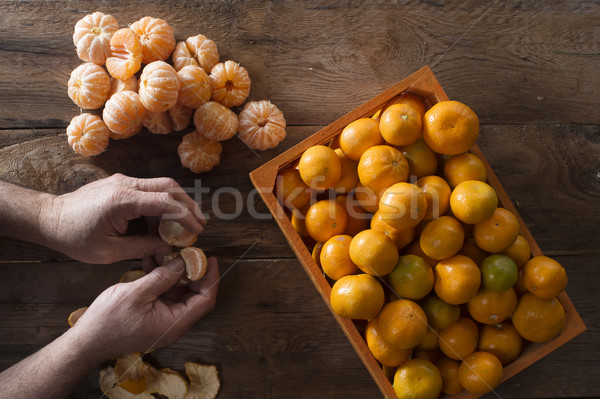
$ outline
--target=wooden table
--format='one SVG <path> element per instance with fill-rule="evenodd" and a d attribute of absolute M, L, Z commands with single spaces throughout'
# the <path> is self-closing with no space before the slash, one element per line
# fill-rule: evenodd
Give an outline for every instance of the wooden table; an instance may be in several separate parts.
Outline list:
<path fill-rule="evenodd" d="M 567 291 L 589 330 L 500 386 L 497 391 L 502 398 L 600 397 L 600 372 L 598 263 L 600 251 L 600 111 L 600 8 L 596 3 L 571 1 L 534 4 L 515 2 L 423 2 L 398 6 L 392 2 L 354 2 L 341 6 L 333 2 L 221 1 L 202 2 L 84 1 L 52 2 L 4 1 L 0 6 L 0 178 L 39 190 L 62 194 L 100 177 L 117 172 L 139 177 L 170 176 L 187 188 L 200 184 L 211 189 L 200 205 L 212 217 L 198 244 L 219 259 L 223 277 L 215 310 L 175 344 L 149 355 L 155 365 L 183 370 L 185 360 L 217 364 L 222 380 L 221 398 L 379 398 L 380 393 L 315 290 L 272 219 L 251 217 L 249 206 L 266 215 L 266 208 L 254 193 L 247 173 L 424 65 L 430 65 L 448 95 L 473 107 L 482 122 L 479 144 L 543 251 L 566 266 L 569 278 Z M 79 63 L 71 38 L 74 23 L 95 9 L 113 14 L 124 26 L 146 15 L 164 18 L 173 26 L 178 41 L 202 32 L 217 43 L 223 60 L 234 59 L 247 68 L 253 81 L 250 99 L 270 99 L 286 114 L 288 138 L 276 149 L 255 154 L 236 138 L 225 143 L 222 163 L 210 173 L 195 175 L 181 167 L 176 152 L 182 133 L 158 136 L 143 132 L 132 139 L 111 143 L 107 152 L 91 160 L 78 157 L 67 144 L 64 128 L 79 111 L 65 93 L 69 74 Z M 64 333 L 69 312 L 90 303 L 102 290 L 116 282 L 124 271 L 140 266 L 137 260 L 105 266 L 83 264 L 41 247 L 4 238 L 0 240 L 0 371 Z M 73 398 L 99 398 L 98 373 L 94 372 L 73 392 Z M 236 213 L 234 196 L 217 189 L 234 186 L 246 201 L 240 215 L 230 220 L 215 218 L 215 213 Z"/>

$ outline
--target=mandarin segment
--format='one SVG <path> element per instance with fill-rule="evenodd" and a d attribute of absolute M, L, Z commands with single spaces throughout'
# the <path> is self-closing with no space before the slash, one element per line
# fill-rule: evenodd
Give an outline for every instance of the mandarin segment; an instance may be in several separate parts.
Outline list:
<path fill-rule="evenodd" d="M 142 63 L 147 64 L 155 61 L 166 60 L 171 54 L 175 48 L 176 43 L 172 27 L 165 21 L 159 18 L 145 17 L 129 25 L 130 29 L 138 35 L 142 48 Z"/>
<path fill-rule="evenodd" d="M 163 61 L 155 61 L 145 66 L 140 77 L 139 84 L 139 95 L 143 105 L 148 111 L 155 112 L 164 112 L 171 108 L 176 104 L 180 87 L 180 82 L 178 74 L 170 65 Z"/>
<path fill-rule="evenodd" d="M 208 267 L 208 263 L 207 258 L 203 250 L 199 248 L 195 247 L 186 247 L 181 250 L 180 254 L 185 264 L 186 276 L 189 281 L 196 281 L 202 279 L 206 273 Z"/>
<path fill-rule="evenodd" d="M 188 134 L 184 135 L 182 141 L 178 147 L 178 152 L 183 167 L 189 168 L 192 172 L 197 173 L 206 172 L 211 170 L 220 163 L 220 155 L 222 151 L 222 145 L 217 141 L 211 140 L 205 137 L 198 132 L 193 132 Z"/>
<path fill-rule="evenodd" d="M 73 327 L 81 317 L 87 311 L 88 307 L 83 307 L 77 309 L 69 314 L 68 319 L 67 321 L 70 327 Z"/>
<path fill-rule="evenodd" d="M 193 65 L 189 65 L 184 67 L 177 72 L 180 82 L 180 87 L 178 97 L 179 102 L 186 106 L 194 109 L 199 107 L 203 104 L 210 100 L 211 92 L 210 80 L 206 72 L 198 66 Z"/>
<path fill-rule="evenodd" d="M 98 65 L 103 65 L 110 56 L 110 42 L 112 35 L 119 29 L 117 20 L 111 15 L 100 12 L 95 12 L 92 14 L 87 15 L 76 23 L 73 36 L 73 42 L 77 48 L 77 53 L 80 59 L 86 62 L 91 62 Z"/>
<path fill-rule="evenodd" d="M 112 139 L 124 139 L 132 136 L 136 134 L 141 130 L 146 110 L 141 102 L 138 94 L 132 91 L 124 91 L 115 94 L 107 101 L 103 110 L 103 119 L 110 130 Z"/>
<path fill-rule="evenodd" d="M 243 104 L 250 92 L 251 81 L 246 69 L 236 62 L 229 60 L 222 63 L 217 64 L 210 70 L 210 79 L 212 91 L 212 100 L 216 101 L 229 108 Z"/>
<path fill-rule="evenodd" d="M 111 56 L 106 61 L 106 67 L 111 76 L 118 79 L 125 80 L 132 76 L 141 68 L 142 58 L 142 47 L 138 37 L 133 31 L 128 28 L 122 28 L 115 32 L 110 40 L 111 52 Z"/>
<path fill-rule="evenodd" d="M 267 100 L 248 102 L 238 116 L 239 122 L 239 138 L 252 149 L 264 150 L 275 147 L 286 138 L 286 121 L 282 112 L 273 104 Z"/>
<path fill-rule="evenodd" d="M 68 95 L 77 106 L 84 109 L 96 109 L 102 107 L 107 99 L 110 89 L 110 78 L 103 68 L 93 63 L 86 63 L 79 66 L 71 72 L 70 78 L 68 82 Z"/>
<path fill-rule="evenodd" d="M 98 116 L 87 113 L 74 117 L 71 121 L 66 131 L 68 138 L 68 142 L 72 147 L 75 152 L 87 157 L 101 154 L 107 147 L 109 143 L 110 131 L 104 122 Z"/>
<path fill-rule="evenodd" d="M 196 242 L 198 235 L 187 230 L 178 222 L 173 219 L 161 219 L 158 230 L 160 238 L 168 244 L 179 247 L 187 247 L 192 245 Z"/>
<path fill-rule="evenodd" d="M 239 126 L 238 118 L 233 111 L 219 103 L 212 101 L 208 101 L 196 109 L 194 113 L 194 123 L 197 131 L 210 140 L 222 141 L 230 139 L 238 132 Z"/>
<path fill-rule="evenodd" d="M 187 65 L 194 65 L 201 66 L 208 74 L 219 61 L 219 54 L 215 42 L 207 38 L 205 35 L 200 34 L 195 36 L 186 38 L 186 41 L 177 43 L 174 51 L 172 55 L 173 64 L 176 70 L 180 70 Z"/>

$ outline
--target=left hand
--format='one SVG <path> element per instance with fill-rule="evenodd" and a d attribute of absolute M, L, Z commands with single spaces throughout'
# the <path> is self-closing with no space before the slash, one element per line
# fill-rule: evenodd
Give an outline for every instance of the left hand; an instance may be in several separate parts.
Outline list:
<path fill-rule="evenodd" d="M 179 222 L 188 230 L 196 234 L 202 233 L 206 221 L 197 203 L 171 178 L 140 179 L 128 177 L 121 174 L 116 174 L 107 178 L 90 183 L 71 193 L 55 197 L 50 201 L 44 204 L 40 213 L 40 228 L 43 239 L 42 244 L 83 262 L 105 264 L 127 259 L 140 259 L 158 252 L 164 255 L 170 253 L 170 247 L 156 235 L 126 235 L 129 221 L 144 216 L 158 216 L 169 215 Z"/>
<path fill-rule="evenodd" d="M 183 261 L 178 258 L 161 267 L 157 267 L 144 277 L 129 283 L 120 283 L 110 287 L 99 295 L 77 322 L 72 329 L 79 334 L 90 352 L 90 356 L 99 361 L 113 359 L 128 353 L 137 352 L 144 352 L 173 343 L 215 306 L 219 279 L 219 273 L 216 258 L 212 257 L 208 259 L 207 273 L 201 280 L 190 282 L 185 288 L 175 287 L 184 271 Z M 169 300 L 162 295 L 169 291 Z M 179 292 L 178 296 L 174 297 L 174 292 Z"/>

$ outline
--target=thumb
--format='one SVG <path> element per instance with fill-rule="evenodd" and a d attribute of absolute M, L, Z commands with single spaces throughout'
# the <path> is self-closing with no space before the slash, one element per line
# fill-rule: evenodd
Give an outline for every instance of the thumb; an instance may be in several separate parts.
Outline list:
<path fill-rule="evenodd" d="M 143 297 L 155 299 L 177 284 L 183 274 L 184 268 L 184 261 L 180 258 L 176 258 L 162 266 L 156 268 L 151 272 L 145 276 L 131 283 L 135 286 L 132 288 L 139 291 Z"/>
<path fill-rule="evenodd" d="M 131 236 L 124 236 L 116 238 L 113 247 L 113 256 L 116 258 L 115 261 L 131 259 L 141 259 L 153 255 L 159 251 L 167 254 L 171 252 L 170 246 L 163 241 L 159 236 L 149 235 L 133 235 Z"/>

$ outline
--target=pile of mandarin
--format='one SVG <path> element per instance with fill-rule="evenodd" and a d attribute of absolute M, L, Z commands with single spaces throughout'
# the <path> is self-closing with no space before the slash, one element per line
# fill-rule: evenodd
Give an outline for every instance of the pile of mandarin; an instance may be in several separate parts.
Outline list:
<path fill-rule="evenodd" d="M 353 320 L 364 333 L 366 344 L 391 381 L 399 398 L 438 398 L 441 392 L 452 396 L 464 390 L 480 394 L 492 391 L 501 382 L 504 366 L 517 358 L 523 347 L 523 341 L 540 342 L 552 340 L 560 334 L 566 322 L 564 309 L 556 297 L 565 288 L 567 281 L 565 270 L 559 263 L 545 256 L 532 257 L 528 242 L 521 233 L 518 219 L 511 211 L 499 206 L 497 192 L 488 184 L 486 168 L 482 160 L 469 151 L 479 136 L 479 119 L 469 107 L 457 101 L 441 101 L 427 110 L 421 98 L 410 92 L 393 99 L 370 118 L 361 118 L 348 124 L 328 146 L 318 145 L 308 148 L 297 162 L 279 174 L 276 185 L 277 198 L 287 210 L 293 226 L 312 252 L 315 261 L 332 284 L 330 299 L 331 308 L 340 316 Z"/>
<path fill-rule="evenodd" d="M 68 95 L 80 109 L 92 110 L 103 108 L 100 117 L 91 113 L 83 113 L 72 120 L 67 130 L 69 143 L 77 153 L 86 156 L 98 155 L 106 149 L 110 139 L 118 140 L 128 138 L 140 132 L 143 127 L 156 134 L 165 134 L 187 128 L 193 120 L 196 131 L 184 135 L 178 150 L 182 165 L 195 172 L 209 171 L 220 162 L 221 142 L 236 135 L 251 148 L 262 150 L 275 147 L 286 137 L 284 116 L 276 106 L 267 100 L 247 102 L 238 115 L 231 108 L 243 105 L 249 95 L 251 82 L 246 69 L 234 61 L 219 62 L 220 57 L 215 42 L 200 34 L 176 43 L 173 29 L 167 22 L 159 18 L 145 17 L 122 29 L 113 16 L 96 11 L 77 22 L 73 37 L 79 58 L 85 62 L 73 71 L 68 82 Z"/>

